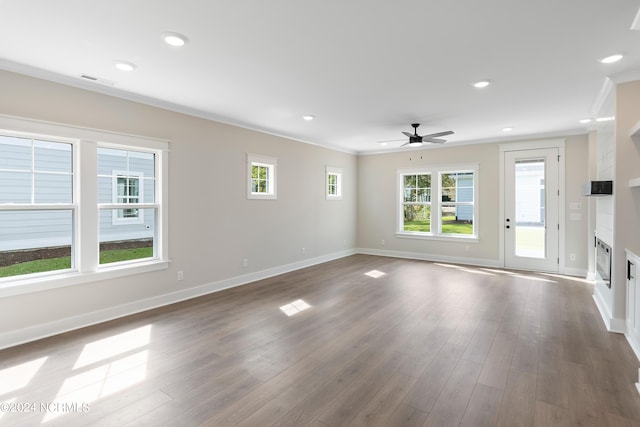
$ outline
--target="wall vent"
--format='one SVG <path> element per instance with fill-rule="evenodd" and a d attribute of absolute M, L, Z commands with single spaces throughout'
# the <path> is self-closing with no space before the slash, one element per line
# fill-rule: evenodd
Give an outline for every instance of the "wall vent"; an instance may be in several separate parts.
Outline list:
<path fill-rule="evenodd" d="M 104 84 L 106 85 L 113 86 L 117 83 L 116 82 L 109 80 L 89 75 L 85 74 L 81 74 L 83 75 L 80 75 L 80 78 L 98 83 Z"/>

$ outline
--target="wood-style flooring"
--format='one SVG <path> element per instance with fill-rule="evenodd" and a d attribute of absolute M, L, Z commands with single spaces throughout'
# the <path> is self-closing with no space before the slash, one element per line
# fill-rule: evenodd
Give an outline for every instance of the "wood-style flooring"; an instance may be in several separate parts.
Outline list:
<path fill-rule="evenodd" d="M 7 426 L 299 426 L 624 426 L 640 426 L 640 398 L 634 386 L 640 364 L 622 335 L 607 332 L 592 299 L 592 286 L 578 279 L 541 274 L 469 267 L 362 255 L 356 255 L 265 280 L 32 343 L 0 351 L 0 425 Z"/>

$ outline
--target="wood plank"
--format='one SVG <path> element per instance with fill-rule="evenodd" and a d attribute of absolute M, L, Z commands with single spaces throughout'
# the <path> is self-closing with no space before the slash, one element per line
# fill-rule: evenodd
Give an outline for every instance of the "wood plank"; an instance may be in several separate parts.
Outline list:
<path fill-rule="evenodd" d="M 477 384 L 474 390 L 467 408 L 464 413 L 460 426 L 477 427 L 491 427 L 496 425 L 503 396 L 503 390 L 497 388 L 486 386 L 482 384 Z"/>

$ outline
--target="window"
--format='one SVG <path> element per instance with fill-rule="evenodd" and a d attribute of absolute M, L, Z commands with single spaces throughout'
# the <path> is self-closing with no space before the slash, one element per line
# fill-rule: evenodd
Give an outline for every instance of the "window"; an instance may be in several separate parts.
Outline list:
<path fill-rule="evenodd" d="M 477 238 L 477 213 L 476 196 L 478 165 L 465 165 L 454 167 L 430 167 L 413 170 L 398 170 L 399 192 L 399 212 L 398 229 L 397 233 L 399 237 L 415 237 L 464 238 Z"/>
<path fill-rule="evenodd" d="M 258 155 L 247 154 L 247 164 L 248 184 L 247 197 L 250 199 L 277 199 L 276 186 L 276 175 L 277 159 Z"/>
<path fill-rule="evenodd" d="M 330 166 L 326 166 L 326 200 L 342 200 L 342 169 Z"/>
<path fill-rule="evenodd" d="M 155 152 L 117 149 L 99 146 L 97 150 L 99 203 L 101 203 L 99 236 L 100 248 L 100 264 L 154 257 L 154 244 L 156 208 L 154 191 L 155 185 Z M 133 206 L 116 208 L 116 206 Z"/>
<path fill-rule="evenodd" d="M 40 138 L 26 137 L 0 134 L 0 227 L 0 278 L 60 270 L 70 270 L 73 266 L 72 256 L 73 252 L 74 218 L 76 214 L 73 187 L 73 147 L 71 143 Z"/>
<path fill-rule="evenodd" d="M 443 235 L 474 235 L 474 172 L 451 172 L 449 173 L 440 173 L 441 191 L 440 217 L 441 219 L 441 231 Z"/>
<path fill-rule="evenodd" d="M 412 173 L 403 175 L 403 200 L 402 204 L 403 220 L 402 231 L 409 232 L 416 232 L 429 233 L 431 230 L 431 173 Z"/>
<path fill-rule="evenodd" d="M 168 255 L 166 240 L 168 225 L 165 213 L 167 186 L 160 177 L 166 177 L 168 143 L 163 141 L 0 116 L 0 296 L 13 295 L 39 290 L 166 268 Z"/>

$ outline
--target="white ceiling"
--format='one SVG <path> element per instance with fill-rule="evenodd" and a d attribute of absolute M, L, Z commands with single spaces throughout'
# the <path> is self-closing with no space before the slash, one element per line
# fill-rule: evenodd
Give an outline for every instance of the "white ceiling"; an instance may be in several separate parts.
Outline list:
<path fill-rule="evenodd" d="M 421 122 L 419 134 L 452 130 L 448 144 L 455 144 L 581 133 L 589 129 L 578 120 L 592 116 L 608 76 L 615 81 L 640 79 L 640 30 L 631 30 L 640 4 L 637 0 L 486 0 L 482 1 L 412 0 L 381 1 L 339 0 L 180 0 L 0 0 L 0 68 L 19 72 L 194 114 L 307 142 L 359 153 L 394 150 L 406 141 L 400 140 L 381 147 L 378 141 L 404 138 L 400 131 L 411 131 L 410 122 Z M 183 32 L 190 40 L 184 48 L 172 48 L 163 43 L 161 33 L 168 31 Z M 625 54 L 624 60 L 608 66 L 597 60 L 619 51 Z M 114 68 L 115 60 L 123 60 L 136 64 L 136 70 L 127 73 Z M 489 78 L 493 84 L 482 90 L 472 87 L 473 82 Z M 79 77 L 84 73 L 115 84 L 93 83 Z M 305 113 L 317 116 L 314 121 L 303 121 Z M 506 126 L 515 128 L 507 134 L 501 130 Z"/>

